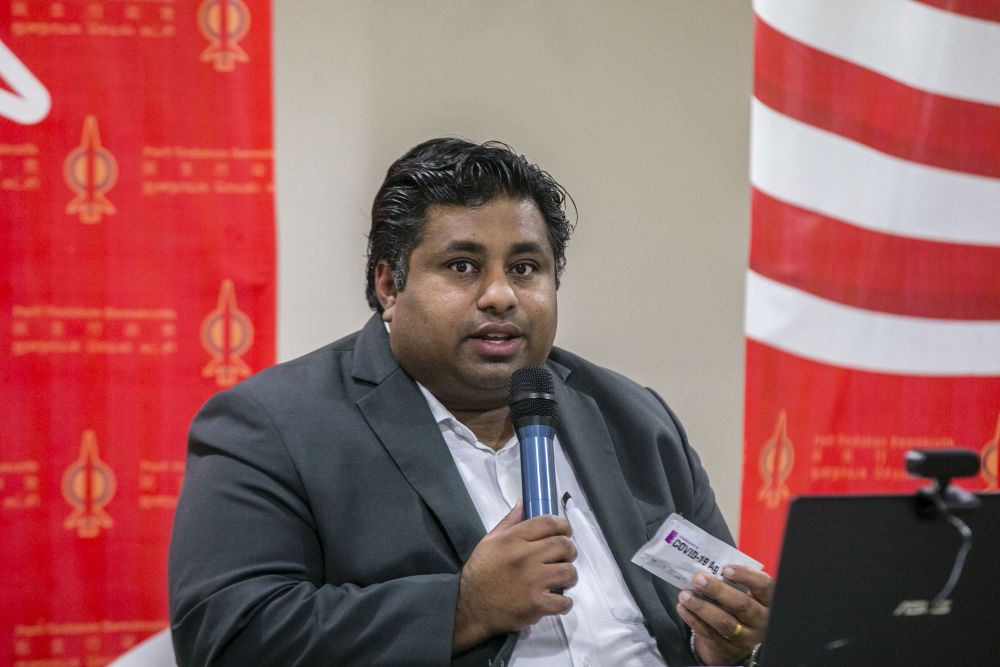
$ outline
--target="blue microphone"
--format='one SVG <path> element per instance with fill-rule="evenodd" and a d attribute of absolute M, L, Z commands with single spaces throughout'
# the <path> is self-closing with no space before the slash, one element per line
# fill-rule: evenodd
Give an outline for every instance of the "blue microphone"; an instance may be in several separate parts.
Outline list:
<path fill-rule="evenodd" d="M 554 383 L 551 373 L 545 368 L 533 367 L 520 369 L 514 372 L 510 380 L 508 402 L 515 432 L 519 442 L 522 482 L 522 499 L 525 520 L 544 514 L 559 515 L 553 446 L 558 415 L 558 406 L 554 394 Z"/>

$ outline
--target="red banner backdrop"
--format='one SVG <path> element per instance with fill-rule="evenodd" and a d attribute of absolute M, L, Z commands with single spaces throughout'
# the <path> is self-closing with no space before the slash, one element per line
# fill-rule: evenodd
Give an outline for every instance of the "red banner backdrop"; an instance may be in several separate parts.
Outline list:
<path fill-rule="evenodd" d="M 1000 12 L 983 10 L 988 3 L 960 1 L 757 0 L 755 6 L 755 78 L 752 129 L 752 239 L 747 294 L 746 407 L 741 547 L 775 570 L 788 501 L 797 494 L 909 492 L 922 483 L 906 475 L 902 460 L 906 449 L 963 446 L 981 453 L 982 474 L 960 484 L 974 490 L 997 490 L 997 450 L 1000 439 L 1000 147 L 1000 79 L 981 63 L 1000 62 Z"/>
<path fill-rule="evenodd" d="M 0 403 L 5 415 L 0 433 L 0 563 L 0 665 L 102 665 L 167 624 L 166 546 L 183 469 L 186 428 L 197 407 L 211 394 L 274 362 L 275 265 L 272 164 L 270 3 L 266 0 L 4 0 L 0 8 L 0 224 L 2 291 Z"/>

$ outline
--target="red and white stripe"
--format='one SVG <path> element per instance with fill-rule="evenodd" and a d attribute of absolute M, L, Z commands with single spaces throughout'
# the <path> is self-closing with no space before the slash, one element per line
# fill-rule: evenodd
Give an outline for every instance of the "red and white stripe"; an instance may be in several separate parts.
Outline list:
<path fill-rule="evenodd" d="M 1000 23 L 977 18 L 999 3 L 949 2 L 952 12 L 911 0 L 757 0 L 755 91 L 752 113 L 753 230 L 747 296 L 747 335 L 751 339 L 806 358 L 845 367 L 912 375 L 1000 375 Z"/>
<path fill-rule="evenodd" d="M 995 434 L 1000 416 L 1000 0 L 755 0 L 755 68 L 751 147 L 752 229 L 746 301 L 746 411 L 741 546 L 774 569 L 787 499 L 797 494 L 908 490 L 918 483 L 902 471 L 902 455 L 908 447 L 960 445 L 980 449 Z M 761 502 L 761 466 L 773 459 L 776 434 L 786 443 L 782 483 L 789 493 L 778 507 Z M 971 489 L 984 482 L 966 479 Z"/>

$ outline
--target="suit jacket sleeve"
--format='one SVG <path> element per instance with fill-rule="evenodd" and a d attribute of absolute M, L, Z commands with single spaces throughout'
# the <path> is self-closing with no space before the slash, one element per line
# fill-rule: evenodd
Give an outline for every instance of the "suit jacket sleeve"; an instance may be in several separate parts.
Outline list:
<path fill-rule="evenodd" d="M 448 664 L 451 660 L 451 643 L 459 580 L 457 573 L 417 574 L 361 587 L 346 582 L 340 585 L 324 580 L 323 548 L 311 513 L 308 490 L 267 410 L 238 387 L 212 397 L 196 418 L 191 429 L 185 481 L 178 506 L 169 555 L 171 619 L 176 653 L 179 665 Z"/>

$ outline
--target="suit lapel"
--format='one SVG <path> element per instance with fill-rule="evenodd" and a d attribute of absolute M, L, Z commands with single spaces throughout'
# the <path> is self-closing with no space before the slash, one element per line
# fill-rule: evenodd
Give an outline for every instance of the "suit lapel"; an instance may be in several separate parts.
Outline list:
<path fill-rule="evenodd" d="M 389 348 L 387 335 L 381 320 L 375 315 L 361 332 L 355 351 L 353 375 L 356 379 L 375 384 L 373 389 L 358 400 L 357 404 L 369 425 L 410 484 L 437 518 L 455 549 L 460 562 L 464 563 L 486 532 L 426 401 L 415 383 L 396 363 Z"/>
<path fill-rule="evenodd" d="M 631 494 L 615 453 L 611 437 L 599 408 L 592 398 L 569 387 L 564 383 L 556 382 L 556 390 L 560 413 L 558 432 L 560 441 L 589 500 L 591 507 L 627 584 L 642 612 L 653 635 L 658 638 L 661 649 L 685 643 L 685 632 L 665 609 L 655 589 L 651 574 L 630 562 L 637 549 L 649 539 L 639 507 Z M 560 376 L 566 377 L 569 370 L 550 362 Z M 668 653 L 663 654 L 669 661 L 675 659 Z"/>

